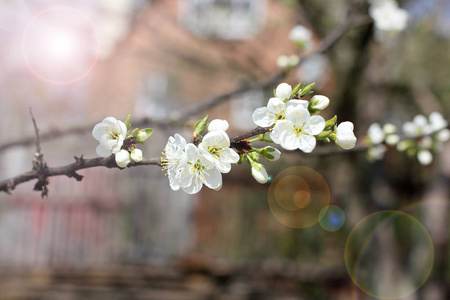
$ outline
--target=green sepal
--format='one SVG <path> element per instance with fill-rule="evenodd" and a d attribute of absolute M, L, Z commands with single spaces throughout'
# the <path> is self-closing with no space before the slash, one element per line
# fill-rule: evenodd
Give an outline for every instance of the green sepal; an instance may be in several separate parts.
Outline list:
<path fill-rule="evenodd" d="M 151 136 L 153 134 L 154 130 L 150 128 L 145 128 L 147 129 L 142 129 L 142 131 L 145 131 L 147 135 L 147 138 Z"/>
<path fill-rule="evenodd" d="M 207 114 L 204 118 L 197 121 L 195 127 L 193 137 L 195 138 L 199 136 L 204 130 L 206 128 L 209 116 Z"/>
<path fill-rule="evenodd" d="M 325 126 L 324 130 L 330 130 L 332 126 L 334 126 L 336 123 L 337 119 L 337 115 L 334 116 L 334 117 L 330 119 L 325 122 Z"/>
<path fill-rule="evenodd" d="M 257 161 L 259 160 L 260 154 L 258 152 L 261 150 L 259 149 L 257 150 L 254 148 L 255 151 L 249 152 L 247 155 L 250 160 L 258 162 Z"/>
<path fill-rule="evenodd" d="M 136 137 L 138 135 L 139 131 L 139 130 L 140 129 L 136 128 L 131 132 L 131 136 Z"/>
<path fill-rule="evenodd" d="M 319 134 L 315 136 L 317 140 L 328 141 L 328 142 L 330 141 L 329 137 L 332 132 L 333 131 L 329 130 L 327 131 L 323 131 Z"/>
<path fill-rule="evenodd" d="M 239 157 L 239 159 L 237 163 L 237 165 L 241 165 L 242 164 L 244 159 L 246 155 L 245 154 L 241 154 Z"/>
<path fill-rule="evenodd" d="M 131 124 L 131 116 L 130 113 L 124 122 L 125 126 L 126 124 L 127 131 L 130 130 Z"/>
<path fill-rule="evenodd" d="M 274 97 L 277 97 L 276 93 L 276 89 L 273 90 Z"/>

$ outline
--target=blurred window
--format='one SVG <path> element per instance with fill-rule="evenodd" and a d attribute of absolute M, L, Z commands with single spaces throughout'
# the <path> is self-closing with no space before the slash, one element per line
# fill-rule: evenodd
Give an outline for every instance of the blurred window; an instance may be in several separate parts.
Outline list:
<path fill-rule="evenodd" d="M 179 15 L 180 21 L 186 28 L 199 37 L 204 38 L 215 38 L 227 40 L 242 40 L 251 38 L 261 31 L 265 23 L 266 9 L 266 0 L 179 0 Z"/>

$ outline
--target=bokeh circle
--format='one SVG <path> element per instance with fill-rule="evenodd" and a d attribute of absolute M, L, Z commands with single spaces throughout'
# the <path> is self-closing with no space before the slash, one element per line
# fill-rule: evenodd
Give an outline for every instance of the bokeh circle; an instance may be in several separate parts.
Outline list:
<path fill-rule="evenodd" d="M 334 232 L 342 228 L 342 227 L 345 223 L 345 214 L 343 210 L 339 207 L 335 205 L 329 205 L 328 207 L 324 207 L 319 213 L 318 219 L 319 221 L 320 226 L 325 230 L 330 232 Z"/>
<path fill-rule="evenodd" d="M 308 167 L 297 166 L 288 168 L 282 171 L 274 177 L 270 185 L 268 193 L 268 203 L 272 214 L 280 223 L 288 227 L 297 229 L 310 227 L 319 222 L 319 213 L 324 209 L 326 210 L 330 201 L 330 194 L 328 185 L 326 181 L 320 173 Z"/>
<path fill-rule="evenodd" d="M 422 223 L 410 215 L 400 211 L 387 210 L 374 213 L 364 218 L 353 228 L 348 237 L 345 248 L 345 262 L 348 273 L 356 286 L 362 291 L 370 296 L 380 299 L 398 299 L 411 295 L 423 285 L 430 275 L 434 261 L 434 247 L 430 236 Z"/>
<path fill-rule="evenodd" d="M 95 27 L 89 16 L 77 9 L 63 6 L 58 6 L 46 9 L 38 13 L 30 20 L 25 29 L 22 38 L 22 52 L 24 60 L 29 70 L 37 77 L 44 81 L 55 84 L 68 84 L 73 83 L 82 79 L 94 68 L 98 58 L 98 45 Z"/>

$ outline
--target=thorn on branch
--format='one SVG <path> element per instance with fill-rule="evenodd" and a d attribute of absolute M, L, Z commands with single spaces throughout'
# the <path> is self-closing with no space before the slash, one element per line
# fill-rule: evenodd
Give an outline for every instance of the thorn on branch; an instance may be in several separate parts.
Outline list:
<path fill-rule="evenodd" d="M 81 180 L 85 177 L 84 176 L 79 174 L 74 171 L 73 172 L 66 175 L 70 178 L 74 177 L 72 178 L 74 178 L 78 181 L 83 181 Z"/>

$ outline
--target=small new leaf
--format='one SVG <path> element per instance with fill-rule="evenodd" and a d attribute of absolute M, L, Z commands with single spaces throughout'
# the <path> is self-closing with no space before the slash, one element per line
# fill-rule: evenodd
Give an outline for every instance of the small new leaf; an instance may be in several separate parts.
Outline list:
<path fill-rule="evenodd" d="M 299 95 L 300 97 L 313 93 L 312 88 L 314 87 L 315 83 L 315 82 L 310 84 L 305 87 L 304 87 L 299 91 Z"/>
<path fill-rule="evenodd" d="M 130 130 L 131 124 L 131 115 L 129 114 L 127 118 L 124 122 L 126 126 L 127 130 Z"/>
<path fill-rule="evenodd" d="M 197 138 L 203 132 L 207 125 L 208 119 L 209 116 L 207 114 L 204 118 L 198 121 L 197 122 L 195 126 L 193 137 L 193 138 Z"/>
<path fill-rule="evenodd" d="M 297 84 L 296 86 L 294 86 L 291 96 L 292 97 L 299 92 L 302 88 L 302 83 Z"/>

